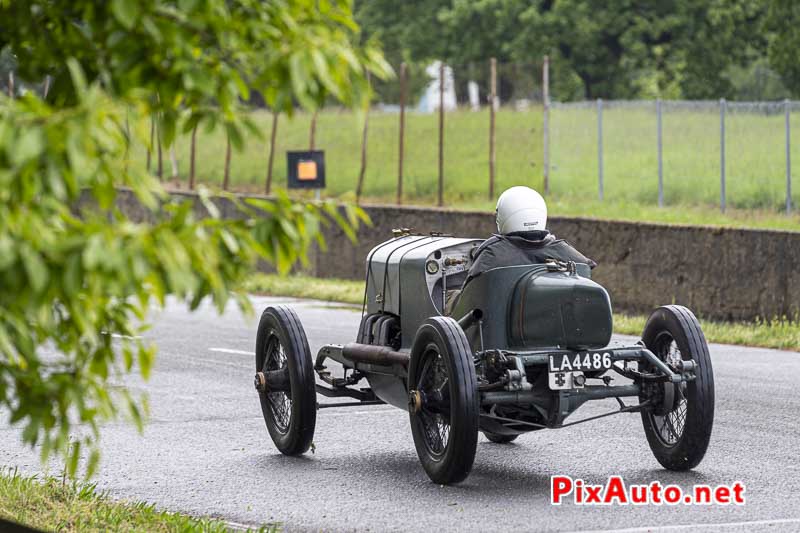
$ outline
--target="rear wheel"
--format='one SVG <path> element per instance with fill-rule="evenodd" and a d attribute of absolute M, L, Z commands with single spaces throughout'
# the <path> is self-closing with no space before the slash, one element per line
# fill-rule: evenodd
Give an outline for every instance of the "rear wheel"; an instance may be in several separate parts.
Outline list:
<path fill-rule="evenodd" d="M 256 372 L 255 385 L 259 395 L 264 419 L 275 446 L 285 455 L 300 455 L 311 447 L 316 421 L 316 394 L 312 359 L 306 336 L 299 319 L 291 308 L 283 306 L 268 307 L 262 314 L 257 333 L 256 350 Z"/>
<path fill-rule="evenodd" d="M 697 319 L 691 311 L 685 307 L 672 305 L 659 308 L 650 316 L 644 330 L 642 339 L 647 348 L 678 373 L 681 369 L 681 360 L 693 360 L 695 379 L 681 384 L 658 384 L 659 389 L 649 398 L 656 403 L 654 408 L 642 411 L 641 415 L 647 439 L 653 453 L 661 465 L 668 469 L 680 471 L 690 469 L 698 465 L 706 452 L 712 431 L 714 414 L 714 383 L 711 362 L 706 340 Z"/>
<path fill-rule="evenodd" d="M 441 484 L 449 484 L 463 481 L 468 475 L 473 465 L 477 444 L 479 408 L 476 376 L 470 347 L 462 329 L 454 319 L 444 317 L 434 317 L 427 320 L 417 331 L 412 351 L 408 374 L 410 419 L 413 438 L 421 464 L 432 481 Z"/>

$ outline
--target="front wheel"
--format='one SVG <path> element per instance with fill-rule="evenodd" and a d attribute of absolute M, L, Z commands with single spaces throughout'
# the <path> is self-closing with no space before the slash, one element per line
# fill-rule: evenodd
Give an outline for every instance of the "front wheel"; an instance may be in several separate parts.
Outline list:
<path fill-rule="evenodd" d="M 408 376 L 410 421 L 414 442 L 421 464 L 432 481 L 439 484 L 449 484 L 461 482 L 468 476 L 473 464 L 477 446 L 479 411 L 479 400 L 475 370 L 471 351 L 464 332 L 455 320 L 447 317 L 433 317 L 424 322 L 417 331 L 412 350 Z"/>
<path fill-rule="evenodd" d="M 704 456 L 708 447 L 712 431 L 714 415 L 714 379 L 707 343 L 698 320 L 690 310 L 681 306 L 672 305 L 659 308 L 652 313 L 645 326 L 642 339 L 646 347 L 675 371 L 680 371 L 682 360 L 693 360 L 695 379 L 681 384 L 661 384 L 655 399 L 659 400 L 656 406 L 641 412 L 645 433 L 653 454 L 661 465 L 670 470 L 681 471 L 688 470 L 698 465 Z"/>
<path fill-rule="evenodd" d="M 300 455 L 310 448 L 315 430 L 316 416 L 316 393 L 312 359 L 307 339 L 299 319 L 291 308 L 284 306 L 268 307 L 263 313 L 258 326 L 256 345 L 256 370 L 255 385 L 258 392 L 264 419 L 270 435 L 276 447 L 285 455 Z"/>

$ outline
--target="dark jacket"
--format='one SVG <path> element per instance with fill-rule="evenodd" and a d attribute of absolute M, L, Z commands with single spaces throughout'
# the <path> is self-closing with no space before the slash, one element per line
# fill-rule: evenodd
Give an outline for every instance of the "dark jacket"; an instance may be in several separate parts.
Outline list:
<path fill-rule="evenodd" d="M 473 255 L 473 262 L 468 274 L 467 281 L 490 269 L 505 266 L 512 266 L 543 263 L 550 259 L 566 262 L 584 263 L 593 268 L 597 266 L 596 262 L 586 257 L 570 245 L 567 241 L 557 238 L 548 231 L 513 232 L 506 235 L 494 235 L 482 243 Z"/>

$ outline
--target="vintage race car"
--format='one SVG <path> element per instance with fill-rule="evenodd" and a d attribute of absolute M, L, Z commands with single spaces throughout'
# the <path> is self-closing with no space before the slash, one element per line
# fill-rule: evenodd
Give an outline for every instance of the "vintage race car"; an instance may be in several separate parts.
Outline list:
<path fill-rule="evenodd" d="M 464 481 L 473 466 L 479 431 L 494 443 L 509 443 L 525 432 L 566 427 L 618 413 L 639 412 L 652 453 L 667 470 L 688 470 L 699 464 L 706 451 L 712 430 L 714 411 L 714 383 L 708 347 L 698 321 L 690 310 L 675 304 L 658 308 L 649 317 L 640 342 L 627 346 L 611 345 L 612 313 L 607 290 L 590 279 L 591 271 L 587 265 L 555 262 L 532 265 L 512 265 L 489 270 L 465 282 L 475 249 L 483 240 L 458 238 L 438 234 L 416 235 L 406 231 L 375 247 L 368 255 L 362 319 L 355 343 L 323 345 L 314 361 L 302 325 L 293 310 L 284 306 L 268 307 L 263 313 L 257 331 L 255 384 L 268 430 L 277 448 L 286 455 L 302 454 L 310 449 L 318 408 L 386 403 L 408 411 L 416 450 L 426 473 L 435 483 L 446 484 Z M 620 408 L 581 420 L 567 420 L 586 401 L 615 397 Z M 317 403 L 317 395 L 349 399 L 338 403 Z M 328 368 L 329 361 L 338 361 L 335 371 Z"/>

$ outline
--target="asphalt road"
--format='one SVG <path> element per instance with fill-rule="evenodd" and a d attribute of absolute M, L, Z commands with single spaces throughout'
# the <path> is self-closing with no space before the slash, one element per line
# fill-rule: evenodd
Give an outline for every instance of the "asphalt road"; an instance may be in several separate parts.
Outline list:
<path fill-rule="evenodd" d="M 160 348 L 157 365 L 148 383 L 132 378 L 128 386 L 149 395 L 151 416 L 143 435 L 123 423 L 110 424 L 103 430 L 101 471 L 96 481 L 114 497 L 153 502 L 164 508 L 215 516 L 246 525 L 280 521 L 287 530 L 425 530 L 429 531 L 548 530 L 626 530 L 634 528 L 713 531 L 800 530 L 800 424 L 797 417 L 800 406 L 800 353 L 715 345 L 711 347 L 716 383 L 716 418 L 710 450 L 694 473 L 674 473 L 661 469 L 648 448 L 638 414 L 620 415 L 561 430 L 547 430 L 525 435 L 510 445 L 496 445 L 480 437 L 475 465 L 467 482 L 450 488 L 430 483 L 417 461 L 406 412 L 385 406 L 321 410 L 315 436 L 316 453 L 292 459 L 279 454 L 270 441 L 252 385 L 255 319 L 245 320 L 234 307 L 221 317 L 205 306 L 192 315 L 176 303 L 154 318 L 156 324 L 149 334 Z M 549 505 L 550 475 L 563 474 L 601 484 L 610 475 L 622 475 L 627 483 L 677 483 L 687 489 L 696 483 L 720 484 L 741 481 L 747 486 L 745 506 L 673 506 L 581 507 L 568 503 L 557 507 Z M 258 310 L 270 304 L 291 302 L 300 314 L 314 354 L 322 343 L 351 341 L 358 327 L 358 311 L 314 302 L 270 298 L 253 298 Z M 14 465 L 29 473 L 40 469 L 35 453 L 20 446 L 18 429 L 0 426 L 0 464 Z M 573 417 L 596 414 L 615 406 L 613 399 L 586 405 Z"/>

